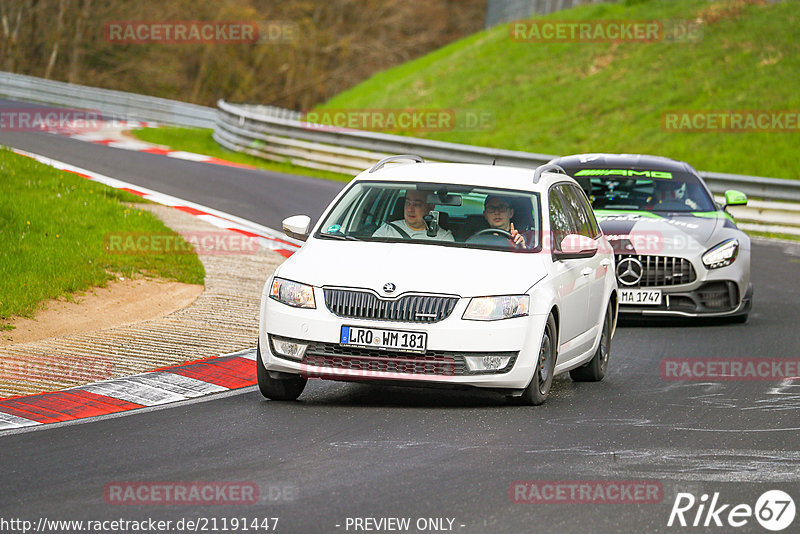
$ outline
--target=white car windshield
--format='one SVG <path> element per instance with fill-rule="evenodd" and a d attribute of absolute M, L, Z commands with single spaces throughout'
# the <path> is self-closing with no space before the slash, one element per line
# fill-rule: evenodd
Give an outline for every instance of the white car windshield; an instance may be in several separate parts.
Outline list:
<path fill-rule="evenodd" d="M 539 194 L 533 192 L 483 187 L 446 184 L 394 182 L 360 182 L 353 185 L 337 203 L 321 224 L 315 237 L 323 239 L 419 243 L 432 245 L 520 252 L 535 252 L 541 250 L 541 215 Z"/>

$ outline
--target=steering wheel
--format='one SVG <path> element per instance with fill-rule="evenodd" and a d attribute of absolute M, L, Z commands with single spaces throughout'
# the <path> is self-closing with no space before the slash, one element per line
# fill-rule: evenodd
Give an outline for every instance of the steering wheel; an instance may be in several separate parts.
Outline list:
<path fill-rule="evenodd" d="M 481 235 L 486 234 L 492 234 L 506 237 L 510 240 L 512 238 L 511 233 L 505 230 L 496 228 L 487 228 L 474 233 L 466 240 L 469 240 Z"/>

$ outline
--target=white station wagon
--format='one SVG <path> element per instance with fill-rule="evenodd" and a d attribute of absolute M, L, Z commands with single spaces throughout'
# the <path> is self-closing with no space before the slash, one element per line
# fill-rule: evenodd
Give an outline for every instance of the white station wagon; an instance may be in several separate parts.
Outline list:
<path fill-rule="evenodd" d="M 277 269 L 264 288 L 261 304 L 257 365 L 258 384 L 263 396 L 275 400 L 296 400 L 310 378 L 405 385 L 492 389 L 525 404 L 542 404 L 548 395 L 554 375 L 568 371 L 575 381 L 599 381 L 605 376 L 618 310 L 613 250 L 602 234 L 583 189 L 557 165 L 545 165 L 535 169 L 466 164 L 426 163 L 417 156 L 391 156 L 358 175 L 333 201 L 312 230 L 309 216 L 292 216 L 282 222 L 285 233 L 306 243 Z"/>

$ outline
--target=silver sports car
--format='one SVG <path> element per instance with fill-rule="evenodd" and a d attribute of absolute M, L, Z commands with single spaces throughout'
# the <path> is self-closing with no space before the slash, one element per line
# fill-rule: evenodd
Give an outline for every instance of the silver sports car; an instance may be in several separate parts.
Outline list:
<path fill-rule="evenodd" d="M 726 207 L 747 204 L 746 194 L 733 190 L 725 192 L 725 205 L 719 205 L 697 172 L 687 163 L 657 156 L 606 154 L 584 154 L 558 158 L 550 162 L 560 166 L 580 183 L 589 197 L 601 226 L 614 248 L 619 289 L 619 312 L 630 314 L 705 317 L 728 317 L 735 322 L 745 322 L 752 305 L 753 288 L 750 282 L 750 239 L 736 226 Z"/>

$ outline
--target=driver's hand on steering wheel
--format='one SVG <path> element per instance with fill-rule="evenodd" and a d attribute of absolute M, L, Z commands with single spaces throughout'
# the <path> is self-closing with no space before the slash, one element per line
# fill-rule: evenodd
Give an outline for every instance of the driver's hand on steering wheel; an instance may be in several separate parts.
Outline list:
<path fill-rule="evenodd" d="M 514 224 L 510 222 L 510 228 L 511 240 L 517 248 L 525 248 L 526 246 L 525 239 L 523 235 L 519 233 L 519 231 L 515 229 Z"/>

